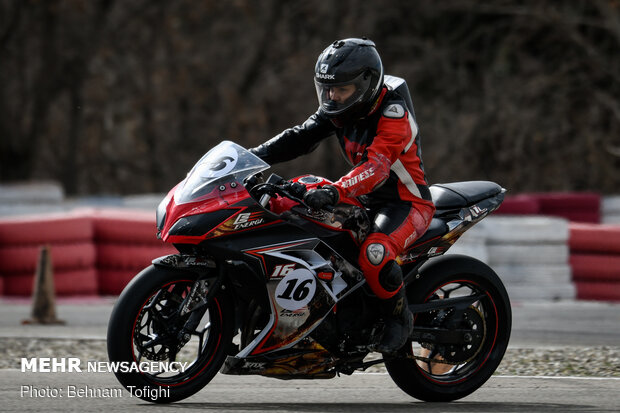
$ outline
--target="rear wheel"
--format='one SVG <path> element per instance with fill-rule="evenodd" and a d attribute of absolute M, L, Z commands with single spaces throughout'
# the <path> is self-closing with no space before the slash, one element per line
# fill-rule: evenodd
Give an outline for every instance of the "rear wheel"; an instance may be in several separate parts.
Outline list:
<path fill-rule="evenodd" d="M 179 333 L 190 315 L 180 315 L 181 304 L 190 291 L 198 275 L 151 266 L 138 275 L 123 291 L 112 312 L 107 333 L 108 354 L 111 362 L 120 362 L 119 366 L 135 367 L 114 372 L 118 379 L 132 395 L 151 402 L 166 403 L 187 398 L 201 389 L 215 376 L 224 361 L 232 339 L 234 322 L 230 297 L 222 290 L 207 304 L 207 308 L 195 331 L 181 338 Z"/>
<path fill-rule="evenodd" d="M 511 309 L 506 291 L 497 275 L 487 266 L 468 257 L 475 265 L 466 265 L 454 259 L 452 265 L 439 265 L 434 273 L 430 270 L 418 280 L 408 286 L 408 297 L 410 304 L 466 296 L 476 296 L 481 297 L 464 310 L 441 309 L 415 315 L 414 326 L 459 331 L 464 341 L 458 344 L 443 344 L 409 341 L 401 351 L 399 357 L 386 360 L 386 367 L 393 380 L 403 391 L 420 400 L 436 402 L 456 400 L 469 395 L 485 383 L 500 364 L 508 344 L 511 328 Z"/>

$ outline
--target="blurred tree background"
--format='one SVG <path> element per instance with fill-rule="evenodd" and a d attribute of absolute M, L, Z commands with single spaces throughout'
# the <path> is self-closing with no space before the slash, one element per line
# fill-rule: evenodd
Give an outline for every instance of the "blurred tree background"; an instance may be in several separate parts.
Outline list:
<path fill-rule="evenodd" d="M 368 1 L 196 0 L 0 0 L 0 182 L 34 179 L 59 180 L 69 194 L 164 192 L 181 179 L 202 153 L 226 138 L 250 148 L 289 127 L 303 122 L 318 107 L 312 79 L 316 56 L 330 43 L 339 38 L 367 36 L 377 42 L 387 73 L 406 78 L 411 89 L 422 136 L 424 161 L 430 182 L 481 179 L 496 180 L 511 191 L 590 190 L 617 194 L 620 182 L 620 0 L 499 0 L 485 3 L 472 0 Z M 334 139 L 328 140 L 308 157 L 279 166 L 276 171 L 286 176 L 310 172 L 334 178 L 347 171 Z"/>

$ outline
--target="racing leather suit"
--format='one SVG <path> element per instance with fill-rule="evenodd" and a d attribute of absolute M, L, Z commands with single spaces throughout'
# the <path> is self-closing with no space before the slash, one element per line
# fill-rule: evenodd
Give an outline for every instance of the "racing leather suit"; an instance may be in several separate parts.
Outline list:
<path fill-rule="evenodd" d="M 288 129 L 251 151 L 269 164 L 290 160 L 314 150 L 321 141 L 332 134 L 336 135 L 346 159 L 354 166 L 350 172 L 333 184 L 341 197 L 367 195 L 368 205 L 374 217 L 373 227 L 360 249 L 359 264 L 372 291 L 381 299 L 389 299 L 399 291 L 402 285 L 402 277 L 393 277 L 394 271 L 389 270 L 397 256 L 425 232 L 432 218 L 435 209 L 429 191 L 421 158 L 418 128 L 412 106 L 408 107 L 407 100 L 390 88 L 384 85 L 379 98 L 367 116 L 354 122 L 338 127 L 319 110 L 301 125 Z"/>

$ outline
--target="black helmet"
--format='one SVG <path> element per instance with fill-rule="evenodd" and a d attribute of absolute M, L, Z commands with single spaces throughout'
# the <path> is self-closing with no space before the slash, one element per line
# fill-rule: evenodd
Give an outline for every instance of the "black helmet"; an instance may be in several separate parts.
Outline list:
<path fill-rule="evenodd" d="M 328 117 L 340 123 L 359 119 L 367 115 L 380 94 L 383 83 L 383 66 L 374 42 L 367 39 L 350 38 L 336 41 L 325 49 L 318 58 L 315 68 L 315 75 L 314 79 L 320 107 Z M 337 93 L 342 93 L 339 97 Z"/>

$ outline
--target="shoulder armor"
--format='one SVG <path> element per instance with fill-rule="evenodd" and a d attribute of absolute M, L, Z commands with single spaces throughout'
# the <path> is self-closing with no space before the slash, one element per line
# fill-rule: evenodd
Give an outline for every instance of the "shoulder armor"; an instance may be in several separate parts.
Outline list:
<path fill-rule="evenodd" d="M 384 108 L 382 113 L 384 117 L 398 119 L 404 117 L 405 113 L 405 109 L 402 104 L 398 103 L 388 103 Z"/>

